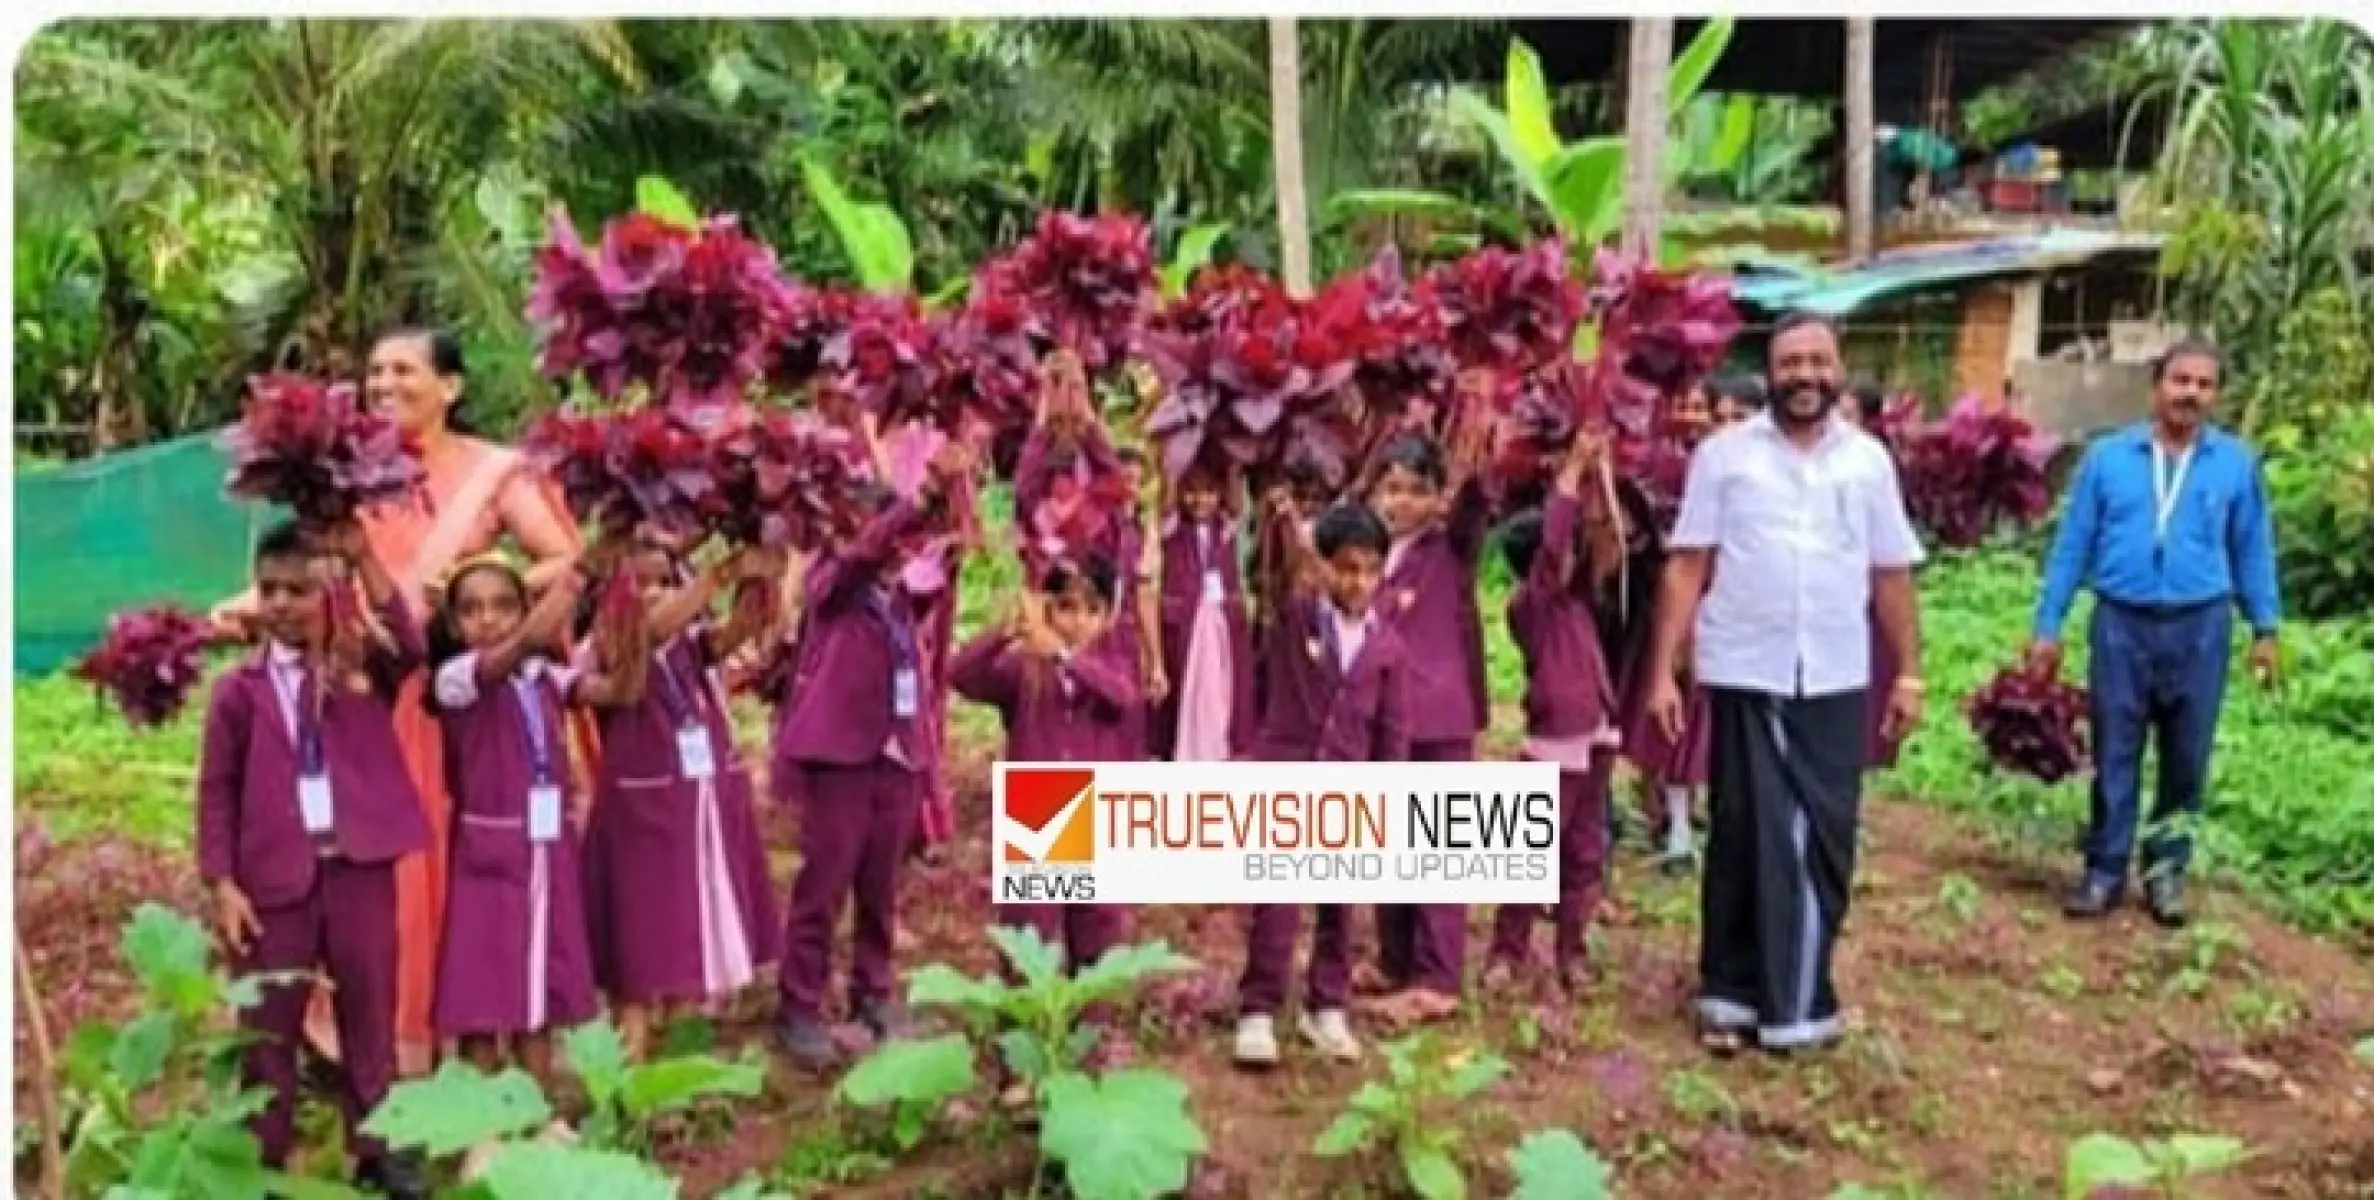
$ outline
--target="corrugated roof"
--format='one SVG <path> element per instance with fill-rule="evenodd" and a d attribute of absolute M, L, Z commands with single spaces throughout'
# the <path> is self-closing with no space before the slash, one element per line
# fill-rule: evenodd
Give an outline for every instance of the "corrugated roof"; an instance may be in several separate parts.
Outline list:
<path fill-rule="evenodd" d="M 1969 280 L 2035 274 L 2083 263 L 2107 253 L 2155 253 L 2165 240 L 2159 235 L 2058 228 L 2041 234 L 1907 247 L 1877 256 L 1861 267 L 1837 272 L 1803 273 L 1764 271 L 1744 275 L 1734 284 L 1734 298 L 1743 305 L 1770 312 L 1801 310 L 1842 317 L 1882 299 Z"/>

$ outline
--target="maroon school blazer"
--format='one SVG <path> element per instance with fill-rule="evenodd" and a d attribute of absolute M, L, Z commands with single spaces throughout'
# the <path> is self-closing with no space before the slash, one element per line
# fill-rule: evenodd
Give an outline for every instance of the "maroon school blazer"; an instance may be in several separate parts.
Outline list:
<path fill-rule="evenodd" d="M 1059 668 L 1051 664 L 1034 679 L 1018 642 L 1003 630 L 990 630 L 970 640 L 950 663 L 949 678 L 953 691 L 968 700 L 999 709 L 1007 733 L 1004 760 L 1023 762 L 1126 762 L 1140 759 L 1140 747 L 1131 742 L 1131 714 L 1137 711 L 1141 695 L 1130 653 L 1114 626 Z M 1072 684 L 1067 694 L 1059 675 Z"/>
<path fill-rule="evenodd" d="M 914 719 L 893 716 L 893 637 L 874 596 L 888 593 L 881 603 L 918 635 L 923 621 L 900 589 L 884 586 L 894 549 L 923 522 L 927 508 L 904 498 L 870 521 L 849 545 L 816 560 L 805 579 L 805 607 L 795 675 L 788 699 L 778 708 L 772 759 L 780 779 L 795 765 L 862 766 L 878 760 L 894 731 L 911 764 L 918 772 L 930 767 L 931 740 L 918 736 Z M 919 691 L 931 683 L 928 664 L 917 661 L 918 715 L 931 709 Z"/>
<path fill-rule="evenodd" d="M 1376 602 L 1380 614 L 1395 631 L 1408 656 L 1413 689 L 1426 700 L 1412 711 L 1411 740 L 1426 742 L 1471 740 L 1488 725 L 1488 698 L 1483 659 L 1482 625 L 1476 597 L 1477 567 L 1491 510 L 1479 486 L 1471 483 L 1461 488 L 1445 524 L 1419 534 L 1381 586 Z"/>
<path fill-rule="evenodd" d="M 304 828 L 298 797 L 299 753 L 286 724 L 264 650 L 219 677 L 212 690 L 205 720 L 196 798 L 198 869 L 205 880 L 232 879 L 260 910 L 303 901 L 314 885 L 320 849 Z M 320 737 L 333 800 L 331 843 L 338 854 L 358 864 L 386 863 L 427 848 L 430 830 L 396 738 L 393 711 L 399 682 L 426 657 L 422 633 L 404 602 L 379 607 L 377 616 L 395 643 L 395 651 L 375 650 L 367 671 L 373 684 L 364 694 L 336 688 L 320 702 Z M 299 704 L 311 704 L 315 685 L 310 671 Z"/>
<path fill-rule="evenodd" d="M 1409 720 L 1411 673 L 1404 644 L 1386 621 L 1375 620 L 1348 673 L 1339 670 L 1324 635 L 1320 600 L 1311 596 L 1295 596 L 1281 605 L 1262 652 L 1267 665 L 1267 693 L 1259 729 L 1247 758 L 1256 761 L 1407 761 L 1410 747 Z"/>
<path fill-rule="evenodd" d="M 1580 504 L 1576 497 L 1554 491 L 1545 505 L 1538 549 L 1527 576 L 1511 595 L 1507 609 L 1508 628 L 1526 666 L 1525 716 L 1529 735 L 1558 738 L 1590 735 L 1613 721 L 1614 699 L 1591 603 L 1592 588 L 1579 552 Z"/>

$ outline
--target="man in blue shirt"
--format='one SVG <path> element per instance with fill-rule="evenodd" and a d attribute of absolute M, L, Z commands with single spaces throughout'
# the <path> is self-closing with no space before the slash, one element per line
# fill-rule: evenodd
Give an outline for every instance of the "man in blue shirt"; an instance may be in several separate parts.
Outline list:
<path fill-rule="evenodd" d="M 2238 607 L 2254 633 L 2249 662 L 2262 687 L 2276 684 L 2279 600 L 2270 512 L 2257 459 L 2244 442 L 2206 422 L 2224 373 L 2221 355 L 2207 343 L 2181 342 L 2154 364 L 2152 418 L 2098 439 L 2084 454 L 2048 560 L 2029 651 L 2030 663 L 2047 672 L 2058 670 L 2060 632 L 2078 586 L 2089 585 L 2097 600 L 2089 631 L 2090 718 L 2096 766 L 2083 878 L 2063 907 L 2074 919 L 2102 916 L 2121 902 L 2136 831 L 2145 737 L 2157 739 L 2160 771 L 2144 847 L 2145 896 L 2155 921 L 2170 929 L 2184 924 L 2183 876 L 2192 852 L 2188 823 L 2200 814 L 2228 666 L 2233 611 Z"/>

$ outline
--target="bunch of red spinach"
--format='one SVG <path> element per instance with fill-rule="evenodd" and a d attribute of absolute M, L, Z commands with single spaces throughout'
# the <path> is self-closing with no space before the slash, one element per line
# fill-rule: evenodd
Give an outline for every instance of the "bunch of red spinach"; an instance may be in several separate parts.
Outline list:
<path fill-rule="evenodd" d="M 345 520 L 363 507 L 415 494 L 425 475 L 417 453 L 385 414 L 361 406 L 353 386 L 327 383 L 292 374 L 273 374 L 251 378 L 241 421 L 224 435 L 221 443 L 231 462 L 225 486 L 231 496 L 286 507 L 308 523 L 325 524 Z"/>
<path fill-rule="evenodd" d="M 170 604 L 117 613 L 110 618 L 105 638 L 74 665 L 72 675 L 89 683 L 114 703 L 131 725 L 147 728 L 164 725 L 182 710 L 203 676 L 205 651 L 212 637 L 209 624 L 203 617 Z"/>
<path fill-rule="evenodd" d="M 595 525 L 605 538 L 630 536 L 638 527 L 648 526 L 678 540 L 688 538 L 703 528 L 705 515 L 717 501 L 708 437 L 682 413 L 659 407 L 640 407 L 608 413 L 557 411 L 537 420 L 523 440 L 523 450 L 559 483 L 568 507 L 579 520 Z"/>
<path fill-rule="evenodd" d="M 1149 298 L 1155 294 L 1157 278 L 1151 233 L 1143 220 L 1127 215 L 1086 216 L 1060 211 L 1043 212 L 1033 232 L 1005 255 L 984 267 L 981 275 L 994 282 L 992 290 L 1019 298 L 1039 349 L 1060 347 L 1076 353 L 1093 376 L 1121 365 L 1133 352 Z"/>
<path fill-rule="evenodd" d="M 1345 440 L 1323 436 L 1346 420 L 1344 391 L 1357 366 L 1347 329 L 1323 322 L 1270 278 L 1237 268 L 1203 273 L 1189 293 L 1158 316 L 1140 338 L 1145 357 L 1163 384 L 1163 397 L 1144 425 L 1147 435 L 1162 445 L 1162 469 L 1173 482 L 1199 464 L 1221 479 L 1243 471 L 1268 472 L 1283 464 L 1291 448 L 1332 447 L 1336 459 L 1344 454 Z"/>
<path fill-rule="evenodd" d="M 1986 749 L 1991 764 L 1999 769 L 2029 776 L 2049 785 L 2061 782 L 2084 770 L 2088 762 L 2086 727 L 2088 700 L 2086 689 L 2062 682 L 2056 675 L 2025 663 L 2004 668 L 1963 702 L 1969 725 Z"/>
<path fill-rule="evenodd" d="M 2048 468 L 2061 443 L 2058 438 L 2033 426 L 2025 417 L 2008 409 L 1991 411 L 1985 401 L 1975 396 L 1957 402 L 1945 418 L 1919 427 L 1897 447 L 1906 505 L 1916 524 L 1937 542 L 1952 548 L 1974 548 L 2005 523 L 2027 529 L 2048 517 L 2055 499 Z"/>
<path fill-rule="evenodd" d="M 731 544 L 755 548 L 813 550 L 846 529 L 846 502 L 860 473 L 862 450 L 843 430 L 789 412 L 769 409 L 710 435 L 707 445 L 707 468 L 712 484 L 698 507 L 705 528 Z"/>
<path fill-rule="evenodd" d="M 542 369 L 555 379 L 582 375 L 600 396 L 615 401 L 636 392 L 656 405 L 706 408 L 737 403 L 768 370 L 774 354 L 812 297 L 785 279 L 770 248 L 744 234 L 733 216 L 712 216 L 694 230 L 639 211 L 607 223 L 599 247 L 587 248 L 564 211 L 553 212 L 548 243 L 537 256 L 537 275 L 527 311 L 542 333 Z"/>
<path fill-rule="evenodd" d="M 1571 355 L 1576 329 L 1587 314 L 1586 294 L 1570 270 L 1566 244 L 1560 239 L 1548 239 L 1515 251 L 1490 246 L 1434 268 L 1425 279 L 1439 307 L 1441 329 L 1460 370 L 1487 370 L 1507 387 L 1531 370 Z"/>

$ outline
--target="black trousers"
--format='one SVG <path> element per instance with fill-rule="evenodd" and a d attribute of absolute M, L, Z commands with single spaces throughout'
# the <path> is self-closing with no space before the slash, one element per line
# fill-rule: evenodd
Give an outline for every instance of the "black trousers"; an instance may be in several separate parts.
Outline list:
<path fill-rule="evenodd" d="M 1736 689 L 1709 688 L 1712 724 L 1709 791 L 1711 818 L 1702 883 L 1699 1016 L 1709 1025 L 1755 1034 L 1764 1046 L 1780 1049 L 1827 1041 L 1841 1032 L 1838 1001 L 1831 977 L 1832 950 L 1848 909 L 1859 823 L 1860 782 L 1866 749 L 1867 693 L 1863 690 L 1812 698 L 1793 698 Z"/>

